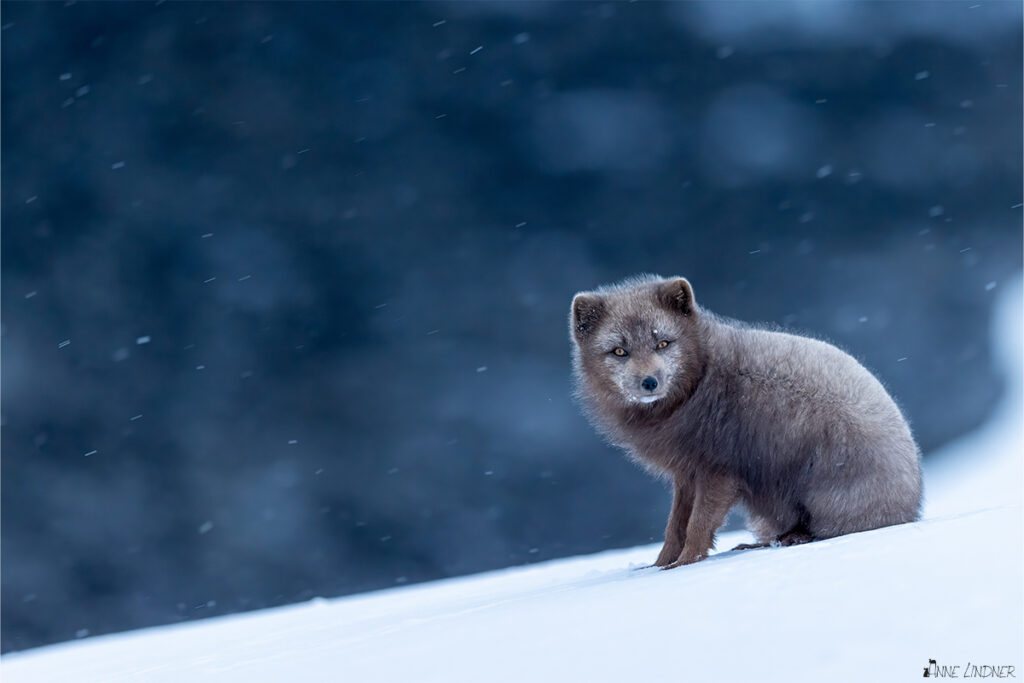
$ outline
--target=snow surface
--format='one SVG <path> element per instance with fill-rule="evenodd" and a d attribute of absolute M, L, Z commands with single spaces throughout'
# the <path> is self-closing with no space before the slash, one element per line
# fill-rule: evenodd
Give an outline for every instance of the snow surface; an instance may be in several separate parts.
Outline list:
<path fill-rule="evenodd" d="M 1001 404 L 982 428 L 927 459 L 925 520 L 795 547 L 718 553 L 698 564 L 669 571 L 644 567 L 657 555 L 657 544 L 344 598 L 89 639 L 7 655 L 0 662 L 3 683 L 155 681 L 615 681 L 659 679 L 677 681 L 902 681 L 920 678 L 930 658 L 945 666 L 1012 665 L 1017 679 L 1024 677 L 1021 469 L 1021 280 L 1003 284 L 993 335 L 1009 384 Z M 750 539 L 744 531 L 720 535 L 721 549 Z"/>

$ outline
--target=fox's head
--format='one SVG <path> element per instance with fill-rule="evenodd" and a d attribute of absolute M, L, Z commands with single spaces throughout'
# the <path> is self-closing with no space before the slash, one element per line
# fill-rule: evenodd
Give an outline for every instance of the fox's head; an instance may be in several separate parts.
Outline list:
<path fill-rule="evenodd" d="M 631 406 L 675 404 L 687 397 L 698 380 L 702 365 L 697 319 L 700 314 L 689 281 L 680 277 L 665 279 L 654 276 L 644 276 L 576 295 L 573 300 L 570 317 L 570 335 L 573 341 L 575 367 L 585 398 Z"/>

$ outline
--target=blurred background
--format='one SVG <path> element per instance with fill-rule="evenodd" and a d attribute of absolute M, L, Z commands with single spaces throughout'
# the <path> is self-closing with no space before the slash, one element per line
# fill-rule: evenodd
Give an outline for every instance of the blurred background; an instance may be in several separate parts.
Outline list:
<path fill-rule="evenodd" d="M 597 438 L 572 401 L 566 317 L 572 293 L 641 271 L 688 276 L 700 303 L 720 314 L 786 326 L 837 342 L 875 371 L 903 406 L 925 454 L 980 424 L 1005 389 L 988 351 L 992 303 L 1021 266 L 1021 4 L 1017 2 L 805 2 L 626 3 L 493 1 L 397 3 L 4 3 L 0 9 L 2 148 L 2 503 L 2 650 L 400 585 L 660 540 L 670 493 Z"/>

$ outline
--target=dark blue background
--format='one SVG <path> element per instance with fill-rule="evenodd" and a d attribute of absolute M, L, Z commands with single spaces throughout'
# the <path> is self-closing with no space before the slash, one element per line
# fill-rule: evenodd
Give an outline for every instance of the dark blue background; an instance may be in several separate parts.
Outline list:
<path fill-rule="evenodd" d="M 373 589 L 657 540 L 667 511 L 668 493 L 596 438 L 571 401 L 566 317 L 572 293 L 640 271 L 689 276 L 700 302 L 721 314 L 784 325 L 838 342 L 876 371 L 905 408 L 925 453 L 981 423 L 1002 389 L 987 352 L 990 306 L 1003 279 L 1021 268 L 1021 3 L 951 2 L 567 3 L 2 3 L 2 649 L 8 651 L 89 635 Z"/>

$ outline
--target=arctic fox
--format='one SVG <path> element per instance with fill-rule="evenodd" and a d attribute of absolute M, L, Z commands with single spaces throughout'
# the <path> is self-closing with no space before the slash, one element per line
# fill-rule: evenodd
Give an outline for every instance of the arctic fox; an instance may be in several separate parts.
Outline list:
<path fill-rule="evenodd" d="M 906 420 L 878 380 L 852 357 L 828 343 L 805 337 L 762 329 L 720 317 L 699 307 L 687 279 L 641 276 L 574 296 L 570 320 L 577 391 L 593 424 L 607 438 L 648 469 L 673 481 L 674 495 L 663 547 L 655 563 L 660 568 L 693 563 L 707 556 L 731 506 L 741 502 L 748 512 L 750 528 L 760 542 L 754 548 L 770 544 L 790 545 L 917 520 L 922 494 L 920 455 Z"/>

